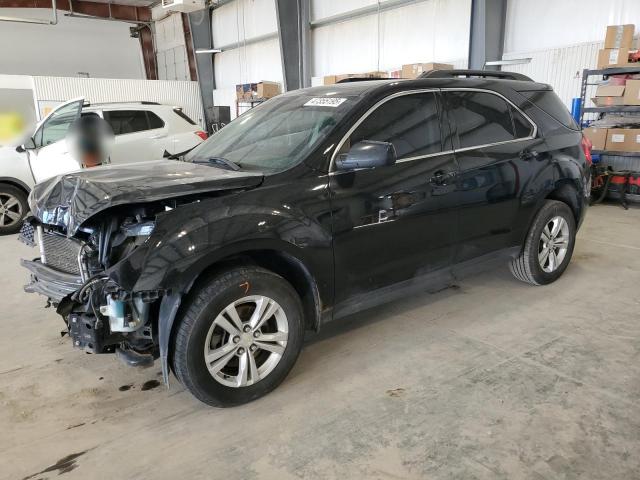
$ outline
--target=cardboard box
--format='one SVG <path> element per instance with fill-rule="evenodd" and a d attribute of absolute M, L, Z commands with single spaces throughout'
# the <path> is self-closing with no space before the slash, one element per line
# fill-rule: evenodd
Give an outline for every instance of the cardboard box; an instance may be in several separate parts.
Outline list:
<path fill-rule="evenodd" d="M 627 48 L 620 48 L 618 49 L 603 49 L 599 50 L 597 65 L 597 68 L 602 69 L 612 67 L 620 67 L 628 65 L 629 49 Z"/>
<path fill-rule="evenodd" d="M 607 134 L 607 129 L 601 128 L 588 128 L 583 130 L 583 135 L 591 141 L 593 150 L 605 150 L 606 146 Z"/>
<path fill-rule="evenodd" d="M 433 63 L 415 63 L 413 64 L 406 64 L 402 66 L 402 78 L 407 79 L 414 79 L 420 76 L 424 72 L 434 70 L 452 70 L 454 66 L 449 64 Z"/>
<path fill-rule="evenodd" d="M 237 101 L 249 101 L 272 98 L 280 93 L 280 85 L 275 82 L 264 81 L 257 83 L 236 84 L 236 97 Z"/>
<path fill-rule="evenodd" d="M 629 24 L 625 25 L 613 25 L 607 27 L 604 48 L 607 49 L 617 49 L 624 48 L 632 50 L 634 41 L 633 37 L 635 28 L 633 24 Z"/>
<path fill-rule="evenodd" d="M 624 105 L 640 105 L 640 80 L 633 80 L 629 79 L 626 83 L 624 98 L 623 99 Z"/>
<path fill-rule="evenodd" d="M 606 85 L 602 85 L 597 88 L 595 96 L 592 100 L 596 106 L 601 107 L 623 105 L 624 100 L 625 86 Z"/>
<path fill-rule="evenodd" d="M 266 99 L 274 97 L 280 94 L 281 92 L 279 83 L 266 81 L 263 81 L 257 84 L 257 98 L 262 99 L 262 98 Z"/>
<path fill-rule="evenodd" d="M 640 152 L 640 129 L 608 129 L 606 145 L 606 150 L 624 152 Z"/>

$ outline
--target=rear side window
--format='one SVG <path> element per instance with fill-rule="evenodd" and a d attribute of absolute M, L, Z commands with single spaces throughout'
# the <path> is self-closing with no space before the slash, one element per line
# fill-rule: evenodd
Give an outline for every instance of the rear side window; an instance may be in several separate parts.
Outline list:
<path fill-rule="evenodd" d="M 440 124 L 435 94 L 430 92 L 398 96 L 384 103 L 369 115 L 355 130 L 350 137 L 350 146 L 362 140 L 372 140 L 393 143 L 399 159 L 425 155 L 440 152 L 442 148 Z"/>
<path fill-rule="evenodd" d="M 181 109 L 177 108 L 172 110 L 174 111 L 174 113 L 187 122 L 192 125 L 196 125 L 196 122 L 195 122 L 182 111 Z"/>
<path fill-rule="evenodd" d="M 511 106 L 511 112 L 513 120 L 515 134 L 516 138 L 525 138 L 533 135 L 533 127 L 531 123 L 515 108 Z"/>
<path fill-rule="evenodd" d="M 524 91 L 518 92 L 532 103 L 566 127 L 577 131 L 579 128 L 567 107 L 553 91 L 547 90 L 542 90 L 538 91 Z"/>
<path fill-rule="evenodd" d="M 163 128 L 164 126 L 164 121 L 154 113 L 147 110 L 146 115 L 148 119 L 150 129 L 154 129 Z"/>
<path fill-rule="evenodd" d="M 457 148 L 467 148 L 512 140 L 516 138 L 512 121 L 511 108 L 510 104 L 500 97 L 491 93 L 471 91 L 462 91 L 458 92 L 446 92 L 448 111 L 457 128 Z"/>
<path fill-rule="evenodd" d="M 114 111 L 108 111 L 104 112 L 105 119 L 111 126 L 115 135 L 120 135 L 155 129 L 164 127 L 164 122 L 157 115 L 152 112 L 141 110 L 116 110 Z"/>

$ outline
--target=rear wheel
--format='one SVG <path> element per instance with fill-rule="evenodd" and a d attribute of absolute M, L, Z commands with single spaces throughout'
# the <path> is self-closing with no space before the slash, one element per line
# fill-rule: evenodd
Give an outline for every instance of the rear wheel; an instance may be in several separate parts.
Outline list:
<path fill-rule="evenodd" d="M 510 268 L 514 276 L 521 281 L 536 285 L 542 285 L 551 283 L 561 276 L 569 263 L 574 249 L 576 229 L 573 213 L 566 203 L 553 200 L 547 200 L 533 222 L 520 255 L 511 261 Z"/>
<path fill-rule="evenodd" d="M 272 390 L 282 382 L 294 364 L 301 349 L 304 333 L 304 321 L 300 299 L 291 285 L 281 277 L 269 271 L 256 267 L 244 267 L 231 270 L 212 279 L 197 292 L 187 306 L 175 336 L 173 355 L 174 370 L 179 380 L 198 399 L 210 405 L 222 407 L 237 405 L 259 398 Z"/>
<path fill-rule="evenodd" d="M 28 212 L 27 195 L 20 189 L 11 185 L 5 184 L 0 184 L 0 235 L 12 234 L 18 232 L 21 227 L 23 219 Z"/>

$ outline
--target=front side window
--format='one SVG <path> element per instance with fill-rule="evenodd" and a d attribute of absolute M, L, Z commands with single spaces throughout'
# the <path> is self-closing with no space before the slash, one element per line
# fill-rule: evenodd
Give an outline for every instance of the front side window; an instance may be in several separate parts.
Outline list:
<path fill-rule="evenodd" d="M 116 136 L 160 128 L 164 128 L 164 122 L 155 113 L 142 110 L 115 110 L 103 112 L 105 119 L 111 126 Z"/>
<path fill-rule="evenodd" d="M 457 130 L 456 148 L 467 148 L 513 140 L 523 134 L 522 126 L 519 126 L 519 136 L 514 133 L 510 104 L 500 97 L 490 93 L 473 91 L 445 92 L 450 117 L 455 123 Z"/>
<path fill-rule="evenodd" d="M 74 102 L 60 108 L 52 113 L 45 121 L 35 135 L 34 141 L 37 148 L 43 147 L 49 145 L 65 138 L 70 128 L 77 118 L 83 102 Z"/>
<path fill-rule="evenodd" d="M 354 131 L 348 140 L 351 146 L 360 141 L 369 140 L 388 142 L 394 145 L 398 159 L 408 158 L 442 152 L 442 147 L 440 123 L 435 93 L 425 92 L 398 96 L 387 101 L 381 105 L 367 117 Z"/>

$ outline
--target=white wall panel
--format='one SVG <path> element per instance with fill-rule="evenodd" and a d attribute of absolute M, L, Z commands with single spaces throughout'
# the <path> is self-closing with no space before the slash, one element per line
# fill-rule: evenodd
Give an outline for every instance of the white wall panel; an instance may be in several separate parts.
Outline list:
<path fill-rule="evenodd" d="M 152 101 L 169 105 L 182 107 L 187 115 L 200 124 L 204 126 L 204 116 L 200 92 L 197 82 L 149 80 L 93 79 L 61 77 L 49 77 L 37 76 L 33 78 L 36 97 L 41 104 L 51 106 L 52 103 L 66 101 L 76 97 L 84 97 L 87 101 L 95 103 L 137 101 Z"/>
<path fill-rule="evenodd" d="M 88 72 L 91 77 L 122 78 L 145 78 L 139 40 L 130 37 L 129 29 L 131 25 L 123 22 L 114 22 L 65 17 L 63 11 L 58 11 L 58 24 L 54 26 L 1 22 L 0 31 L 0 73 L 9 74 L 74 76 L 79 72 Z M 2 15 L 10 17 L 51 19 L 51 9 L 15 9 L 1 8 Z"/>
<path fill-rule="evenodd" d="M 385 70 L 396 68 L 406 63 L 427 62 L 433 61 L 453 63 L 464 66 L 468 55 L 471 0 L 429 0 L 381 12 L 378 31 L 378 16 L 375 14 L 317 28 L 312 31 L 313 76 L 369 71 L 378 69 Z M 323 12 L 331 12 L 331 4 L 314 0 L 314 7 Z"/>
<path fill-rule="evenodd" d="M 539 82 L 550 84 L 569 109 L 572 98 L 580 96 L 582 70 L 586 68 L 596 69 L 598 49 L 603 48 L 603 42 L 590 42 L 567 47 L 504 55 L 503 59 L 528 58 L 533 58 L 529 64 L 515 65 L 504 67 L 510 71 L 522 73 Z M 588 94 L 589 99 L 594 91 L 590 90 Z"/>
<path fill-rule="evenodd" d="M 233 87 L 237 84 L 242 83 L 257 82 L 264 80 L 282 82 L 282 72 L 278 39 L 272 39 L 216 54 L 214 58 L 215 81 L 218 88 Z"/>
<path fill-rule="evenodd" d="M 213 93 L 214 97 L 214 105 L 230 106 L 233 119 L 235 116 L 235 85 L 243 83 L 252 83 L 264 80 L 277 82 L 282 85 L 283 79 L 279 43 L 278 39 L 264 41 L 216 54 L 214 58 L 214 65 L 216 88 Z"/>
<path fill-rule="evenodd" d="M 311 16 L 312 20 L 316 20 L 344 13 L 377 4 L 377 0 L 342 0 L 338 1 L 334 0 L 311 0 Z"/>
<path fill-rule="evenodd" d="M 505 39 L 505 53 L 522 52 L 563 47 L 574 44 L 604 40 L 606 25 L 634 23 L 640 29 L 640 0 L 508 0 Z"/>
<path fill-rule="evenodd" d="M 275 0 L 235 0 L 214 10 L 212 14 L 212 31 L 214 48 L 257 37 L 272 33 L 277 32 L 277 23 L 275 7 Z"/>

